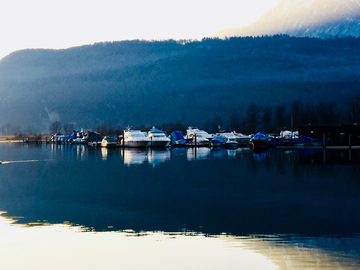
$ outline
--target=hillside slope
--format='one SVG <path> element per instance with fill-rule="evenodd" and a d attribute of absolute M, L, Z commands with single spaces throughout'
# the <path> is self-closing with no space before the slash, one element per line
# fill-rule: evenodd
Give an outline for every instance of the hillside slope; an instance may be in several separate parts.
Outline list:
<path fill-rule="evenodd" d="M 200 125 L 218 116 L 226 123 L 233 114 L 244 116 L 246 107 L 253 102 L 262 106 L 275 106 L 282 103 L 289 104 L 296 99 L 304 102 L 335 101 L 342 106 L 349 96 L 360 91 L 359 81 L 360 69 L 360 39 L 348 38 L 327 40 L 304 38 L 292 38 L 287 35 L 261 38 L 233 38 L 228 40 L 210 39 L 197 42 L 180 43 L 173 41 L 152 42 L 134 41 L 104 43 L 63 50 L 28 50 L 16 52 L 0 61 L 0 126 L 9 123 L 27 127 L 35 127 L 42 131 L 47 131 L 52 122 L 72 123 L 78 128 L 93 128 L 103 124 L 126 127 L 128 125 L 156 125 L 164 123 L 181 121 L 185 124 Z"/>

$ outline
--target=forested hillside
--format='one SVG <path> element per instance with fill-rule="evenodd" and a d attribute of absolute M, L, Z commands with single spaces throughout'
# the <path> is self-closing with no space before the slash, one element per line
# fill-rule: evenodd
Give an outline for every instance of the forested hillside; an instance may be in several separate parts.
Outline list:
<path fill-rule="evenodd" d="M 359 121 L 357 110 L 353 111 L 350 103 L 360 95 L 360 39 L 351 37 L 330 39 L 300 38 L 279 35 L 271 37 L 216 39 L 205 39 L 201 41 L 130 41 L 102 43 L 63 50 L 26 50 L 15 52 L 0 61 L 0 127 L 8 123 L 26 132 L 48 132 L 50 124 L 56 121 L 78 128 L 95 128 L 102 125 L 119 127 L 173 123 L 212 127 L 219 125 L 226 127 L 231 126 L 247 130 L 264 128 L 265 122 L 258 120 L 264 117 L 265 111 L 275 118 L 277 111 L 286 116 L 292 111 L 294 100 L 300 109 L 308 108 L 307 115 L 302 121 L 320 122 L 319 118 L 309 114 L 310 106 L 313 111 L 321 104 L 331 108 L 330 114 L 337 114 L 330 121 Z M 249 115 L 250 108 L 256 108 L 258 122 L 253 126 L 244 122 Z M 274 118 L 267 128 L 276 128 L 280 123 Z"/>

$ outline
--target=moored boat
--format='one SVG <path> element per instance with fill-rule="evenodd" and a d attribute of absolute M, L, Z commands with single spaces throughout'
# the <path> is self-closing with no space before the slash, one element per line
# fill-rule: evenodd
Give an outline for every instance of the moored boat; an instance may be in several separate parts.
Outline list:
<path fill-rule="evenodd" d="M 229 148 L 236 148 L 238 147 L 238 143 L 235 136 L 232 132 L 224 130 L 223 131 L 219 131 L 215 134 L 218 136 L 222 136 L 225 140 L 224 145 L 224 147 Z"/>
<path fill-rule="evenodd" d="M 261 132 L 256 133 L 251 139 L 251 144 L 253 148 L 267 148 L 269 146 L 269 142 L 268 137 L 265 132 L 259 131 Z"/>
<path fill-rule="evenodd" d="M 148 137 L 142 132 L 139 130 L 133 130 L 129 129 L 125 131 L 124 132 L 124 146 L 127 147 L 144 148 L 148 146 L 150 141 Z"/>
<path fill-rule="evenodd" d="M 185 139 L 191 141 L 192 143 L 192 145 L 201 146 L 207 146 L 210 144 L 210 140 L 214 137 L 205 131 L 201 130 L 196 127 L 190 126 L 187 130 L 187 135 L 186 133 Z"/>
<path fill-rule="evenodd" d="M 171 140 L 171 145 L 174 147 L 189 147 L 191 143 L 184 139 L 182 132 L 178 130 L 176 130 L 172 132 L 170 136 Z"/>
<path fill-rule="evenodd" d="M 250 146 L 250 143 L 251 135 L 247 135 L 233 131 L 232 133 L 234 134 L 235 138 L 239 145 L 240 146 Z"/>
<path fill-rule="evenodd" d="M 101 147 L 112 148 L 116 147 L 118 142 L 118 140 L 116 136 L 106 136 L 102 139 L 101 143 Z"/>
<path fill-rule="evenodd" d="M 156 147 L 161 148 L 168 147 L 170 144 L 170 139 L 166 136 L 165 132 L 161 130 L 154 127 L 149 131 L 147 136 L 150 142 L 148 146 L 151 147 L 158 148 Z"/>
<path fill-rule="evenodd" d="M 215 135 L 211 140 L 210 143 L 212 147 L 223 147 L 225 143 L 225 141 L 226 141 L 224 137 Z"/>

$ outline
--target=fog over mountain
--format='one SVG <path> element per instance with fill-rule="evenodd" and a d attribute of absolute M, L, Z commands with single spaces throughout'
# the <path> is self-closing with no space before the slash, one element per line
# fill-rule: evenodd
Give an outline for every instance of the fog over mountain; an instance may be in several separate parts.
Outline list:
<path fill-rule="evenodd" d="M 250 36 L 255 36 L 281 34 L 286 34 L 298 37 L 316 37 L 323 38 L 331 36 L 360 36 L 360 0 L 283 0 L 279 4 L 259 18 L 259 20 L 247 26 L 236 29 L 225 29 L 214 34 L 213 37 Z"/>
<path fill-rule="evenodd" d="M 136 41 L 108 42 L 62 50 L 26 50 L 15 52 L 0 61 L 0 127 L 7 123 L 39 131 L 49 131 L 50 124 L 55 121 L 73 124 L 75 128 L 94 128 L 101 125 L 121 126 L 152 125 L 181 122 L 185 125 L 197 125 L 201 127 L 206 122 L 215 122 L 227 127 L 231 119 L 241 119 L 247 116 L 247 109 L 250 104 L 273 107 L 283 104 L 289 109 L 295 99 L 302 103 L 335 102 L 341 112 L 346 112 L 345 105 L 351 95 L 360 94 L 360 39 L 351 37 L 329 39 L 299 38 L 280 35 L 272 37 L 217 39 L 205 39 L 201 41 Z"/>

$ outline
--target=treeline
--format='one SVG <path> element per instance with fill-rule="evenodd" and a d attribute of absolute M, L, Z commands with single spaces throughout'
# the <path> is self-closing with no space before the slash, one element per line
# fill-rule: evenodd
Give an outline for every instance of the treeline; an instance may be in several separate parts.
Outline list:
<path fill-rule="evenodd" d="M 263 106 L 253 103 L 248 105 L 243 115 L 235 113 L 230 116 L 229 123 L 229 129 L 248 134 L 254 133 L 260 130 L 270 133 L 278 133 L 282 130 L 297 130 L 299 126 L 311 124 L 312 125 L 326 125 L 331 124 L 335 125 L 343 123 L 360 123 L 360 95 L 355 95 L 348 99 L 346 108 L 340 107 L 334 102 L 320 101 L 316 103 L 303 103 L 297 99 L 290 104 L 283 103 L 274 107 L 267 106 Z M 223 121 L 219 117 L 215 117 L 212 121 L 208 120 L 204 127 L 211 132 L 216 131 Z"/>
<path fill-rule="evenodd" d="M 269 106 L 264 106 L 254 103 L 249 104 L 243 111 L 234 112 L 227 118 L 216 116 L 206 120 L 202 123 L 195 123 L 178 121 L 174 123 L 163 123 L 155 126 L 160 128 L 168 134 L 175 130 L 180 130 L 185 134 L 188 126 L 195 125 L 211 133 L 215 133 L 220 129 L 234 130 L 246 134 L 252 134 L 261 130 L 270 133 L 278 133 L 282 130 L 297 130 L 298 126 L 312 124 L 312 125 L 321 124 L 360 123 L 360 95 L 354 95 L 349 98 L 345 108 L 339 108 L 335 102 L 320 101 L 316 103 L 302 102 L 296 99 L 290 104 L 283 103 L 273 107 Z M 20 136 L 23 134 L 38 134 L 37 130 L 31 127 L 22 130 L 19 126 L 8 123 L 0 127 L 0 134 L 5 136 L 10 135 Z M 108 121 L 107 123 L 91 128 L 102 135 L 120 135 L 128 127 L 118 125 L 114 126 Z M 49 134 L 61 133 L 62 134 L 70 134 L 74 130 L 80 128 L 71 123 L 63 123 L 56 121 L 49 126 Z M 129 128 L 147 131 L 151 129 L 153 125 L 136 125 Z"/>

